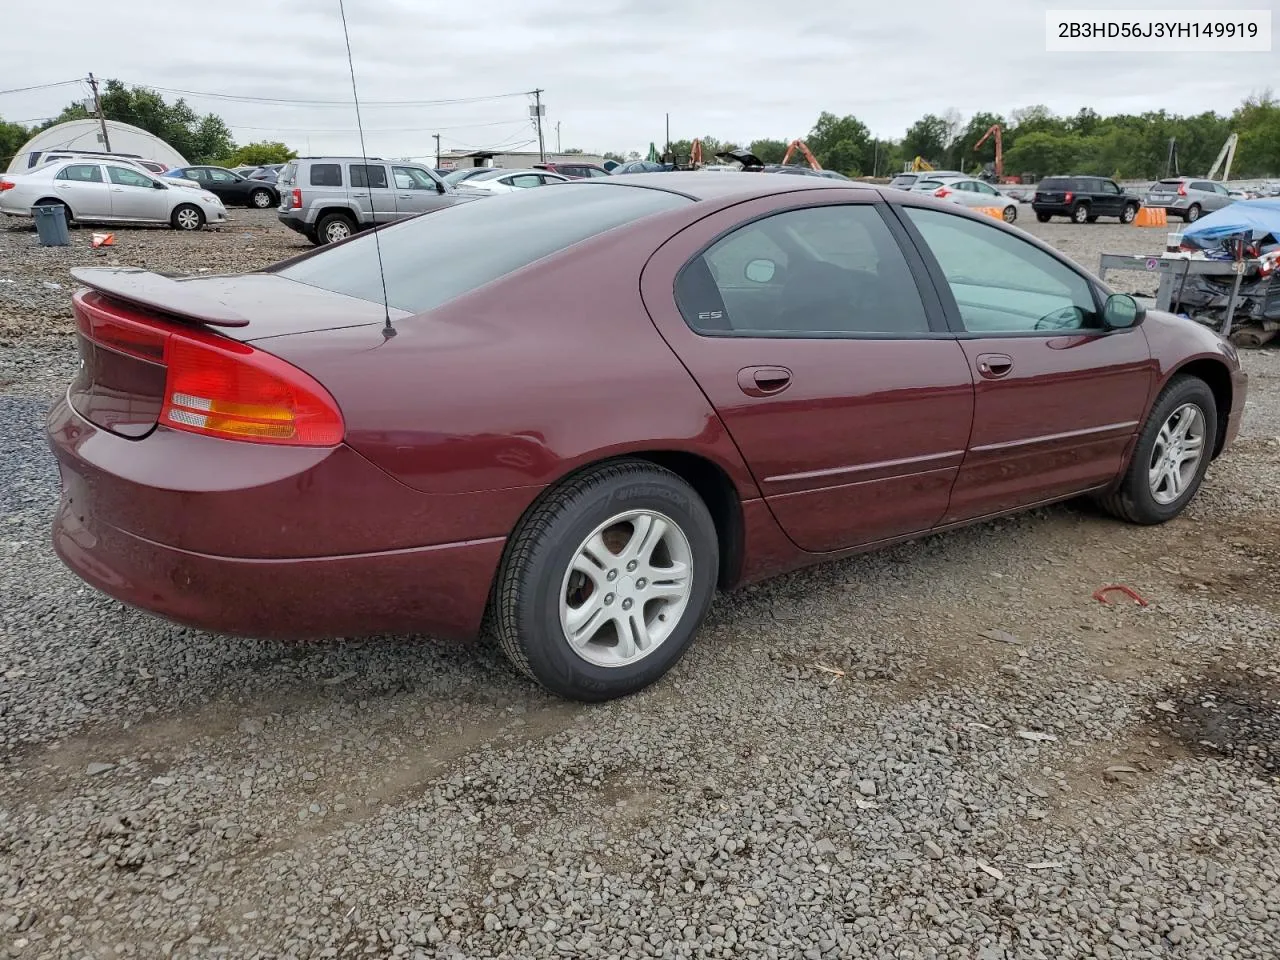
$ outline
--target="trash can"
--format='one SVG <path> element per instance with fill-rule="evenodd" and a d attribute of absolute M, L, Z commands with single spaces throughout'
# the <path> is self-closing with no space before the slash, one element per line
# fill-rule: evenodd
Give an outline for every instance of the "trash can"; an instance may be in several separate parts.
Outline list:
<path fill-rule="evenodd" d="M 60 246 L 69 245 L 70 241 L 66 218 L 65 209 L 61 204 L 39 205 L 33 208 L 35 222 L 40 244 L 44 246 Z"/>

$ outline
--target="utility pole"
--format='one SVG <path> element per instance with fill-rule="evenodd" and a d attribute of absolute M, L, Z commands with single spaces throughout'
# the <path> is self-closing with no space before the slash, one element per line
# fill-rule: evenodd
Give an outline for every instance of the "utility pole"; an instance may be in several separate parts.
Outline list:
<path fill-rule="evenodd" d="M 535 89 L 535 113 L 538 137 L 540 162 L 545 162 L 545 149 L 542 125 L 543 107 L 541 103 L 540 96 L 543 91 L 540 89 Z"/>
<path fill-rule="evenodd" d="M 670 133 L 669 112 L 665 114 L 666 119 L 664 156 L 669 155 L 671 143 L 670 138 Z"/>
<path fill-rule="evenodd" d="M 87 82 L 90 86 L 93 96 L 95 111 L 98 117 L 105 151 L 108 153 L 112 152 L 110 144 L 106 120 L 103 114 L 98 88 L 98 84 L 92 73 L 89 73 Z"/>
<path fill-rule="evenodd" d="M 561 154 L 561 136 L 560 132 L 561 122 L 557 121 L 555 126 L 556 128 L 556 138 L 557 154 Z"/>
<path fill-rule="evenodd" d="M 439 169 L 441 162 L 441 150 L 440 145 L 441 137 L 438 133 L 433 135 L 436 145 L 436 168 Z"/>

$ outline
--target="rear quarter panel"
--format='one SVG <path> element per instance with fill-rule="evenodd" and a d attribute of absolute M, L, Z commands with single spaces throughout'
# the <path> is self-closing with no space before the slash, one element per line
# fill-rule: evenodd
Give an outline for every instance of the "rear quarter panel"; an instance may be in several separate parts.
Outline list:
<path fill-rule="evenodd" d="M 396 323 L 396 336 L 386 340 L 377 326 L 266 340 L 260 345 L 309 371 L 332 392 L 346 416 L 348 444 L 410 488 L 441 497 L 520 488 L 525 495 L 501 498 L 505 514 L 490 523 L 506 532 L 540 489 L 580 467 L 608 457 L 649 450 L 690 451 L 712 460 L 728 474 L 743 500 L 760 495 L 724 427 L 703 394 L 652 325 L 639 295 L 639 273 L 651 252 L 693 217 L 693 205 L 601 236 L 547 258 L 432 311 Z"/>

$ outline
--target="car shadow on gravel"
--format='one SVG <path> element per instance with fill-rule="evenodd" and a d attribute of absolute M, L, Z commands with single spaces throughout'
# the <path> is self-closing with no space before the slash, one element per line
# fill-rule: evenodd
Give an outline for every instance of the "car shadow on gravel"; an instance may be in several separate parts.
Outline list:
<path fill-rule="evenodd" d="M 1240 666 L 1216 668 L 1163 691 L 1152 704 L 1151 713 L 1158 728 L 1181 744 L 1194 756 L 1228 759 L 1252 766 L 1265 775 L 1280 776 L 1280 677 Z"/>

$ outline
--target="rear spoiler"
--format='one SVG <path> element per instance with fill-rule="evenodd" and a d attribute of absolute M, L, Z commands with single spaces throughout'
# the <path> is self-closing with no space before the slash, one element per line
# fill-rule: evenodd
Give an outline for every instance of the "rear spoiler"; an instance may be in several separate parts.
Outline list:
<path fill-rule="evenodd" d="M 179 279 L 170 278 L 154 272 L 132 267 L 93 267 L 71 269 L 71 276 L 87 287 L 104 295 L 147 307 L 180 318 L 212 326 L 233 327 L 249 326 L 249 320 L 218 301 L 197 292 Z"/>

